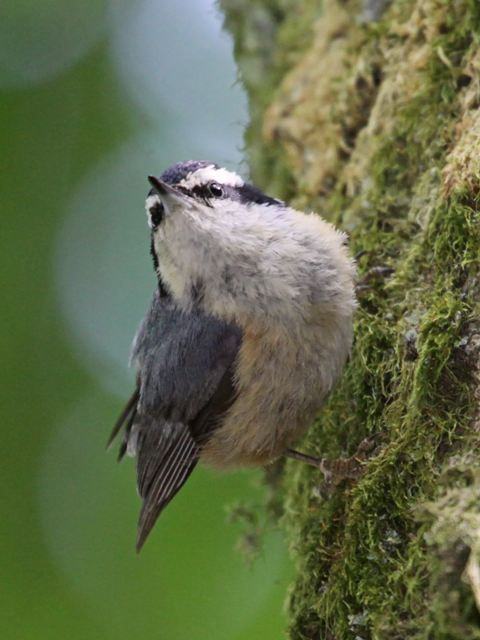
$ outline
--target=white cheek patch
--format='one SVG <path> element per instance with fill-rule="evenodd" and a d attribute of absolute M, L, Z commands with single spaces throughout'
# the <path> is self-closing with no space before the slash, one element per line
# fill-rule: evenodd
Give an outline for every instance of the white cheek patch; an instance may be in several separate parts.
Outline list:
<path fill-rule="evenodd" d="M 158 195 L 151 195 L 146 198 L 145 207 L 147 218 L 148 226 L 153 229 L 153 225 L 151 217 L 151 209 L 156 205 L 161 203 L 160 199 Z"/>
<path fill-rule="evenodd" d="M 200 185 L 204 185 L 210 182 L 216 182 L 223 185 L 236 187 L 245 185 L 243 179 L 237 174 L 224 168 L 216 168 L 213 164 L 189 174 L 186 178 L 179 182 L 179 186 L 183 187 L 190 190 L 195 187 Z"/>

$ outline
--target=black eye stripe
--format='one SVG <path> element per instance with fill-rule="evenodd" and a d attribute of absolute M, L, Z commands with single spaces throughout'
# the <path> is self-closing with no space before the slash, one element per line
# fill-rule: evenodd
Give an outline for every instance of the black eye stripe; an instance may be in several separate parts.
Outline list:
<path fill-rule="evenodd" d="M 189 189 L 182 187 L 177 187 L 180 191 L 191 197 L 202 200 L 206 204 L 211 206 L 210 201 L 213 199 L 217 199 L 224 196 L 223 191 L 220 196 L 215 196 L 210 189 L 210 183 L 205 185 L 197 185 Z"/>
<path fill-rule="evenodd" d="M 193 188 L 191 192 L 193 196 L 202 198 L 203 199 L 207 199 L 212 196 L 211 195 L 209 190 L 208 185 L 198 185 L 194 187 Z"/>
<path fill-rule="evenodd" d="M 248 183 L 246 183 L 241 186 L 236 188 L 237 196 L 240 201 L 245 204 L 253 203 L 258 204 L 285 206 L 283 202 L 275 198 L 266 195 L 256 187 Z"/>
<path fill-rule="evenodd" d="M 282 207 L 285 206 L 284 202 L 275 198 L 266 195 L 256 187 L 248 183 L 238 186 L 227 185 L 223 184 L 210 182 L 209 184 L 197 185 L 189 189 L 177 186 L 176 188 L 187 195 L 202 201 L 205 205 L 212 206 L 213 201 L 227 198 L 244 204 L 257 204 L 274 205 Z M 218 196 L 213 192 L 216 186 L 219 190 Z"/>

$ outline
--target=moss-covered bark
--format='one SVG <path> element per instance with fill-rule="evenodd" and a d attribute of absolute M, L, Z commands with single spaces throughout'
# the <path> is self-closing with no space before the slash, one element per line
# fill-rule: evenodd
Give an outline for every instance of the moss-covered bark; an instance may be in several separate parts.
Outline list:
<path fill-rule="evenodd" d="M 329 457 L 352 454 L 365 435 L 378 434 L 380 445 L 359 482 L 342 484 L 329 496 L 321 495 L 318 472 L 294 462 L 286 464 L 283 520 L 299 571 L 289 599 L 291 639 L 480 639 L 480 445 L 479 376 L 480 330 L 479 312 L 480 204 L 480 3 L 476 0 L 326 0 L 321 4 L 312 0 L 221 0 L 227 27 L 234 36 L 237 62 L 250 99 L 251 123 L 245 137 L 254 179 L 269 192 L 288 199 L 299 208 L 312 208 L 350 233 L 352 253 L 363 252 L 359 260 L 360 276 L 381 265 L 395 270 L 386 280 L 372 278 L 360 292 L 353 354 L 344 377 L 302 446 L 310 452 Z"/>

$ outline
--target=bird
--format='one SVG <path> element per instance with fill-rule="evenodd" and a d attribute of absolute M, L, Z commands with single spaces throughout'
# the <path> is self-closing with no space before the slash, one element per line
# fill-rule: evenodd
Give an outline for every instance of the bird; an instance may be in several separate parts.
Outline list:
<path fill-rule="evenodd" d="M 223 470 L 266 465 L 285 455 L 313 463 L 319 460 L 291 448 L 306 432 L 339 378 L 351 349 L 355 305 L 355 261 L 348 255 L 347 236 L 317 214 L 295 210 L 283 201 L 268 195 L 233 171 L 208 161 L 191 160 L 176 163 L 158 176 L 148 176 L 151 188 L 145 201 L 150 235 L 150 249 L 157 282 L 151 304 L 134 338 L 130 363 L 136 370 L 136 387 L 115 425 L 108 444 L 123 430 L 119 459 L 127 455 L 136 457 L 138 494 L 143 501 L 138 522 L 136 547 L 139 552 L 163 509 L 180 490 L 199 462 Z"/>

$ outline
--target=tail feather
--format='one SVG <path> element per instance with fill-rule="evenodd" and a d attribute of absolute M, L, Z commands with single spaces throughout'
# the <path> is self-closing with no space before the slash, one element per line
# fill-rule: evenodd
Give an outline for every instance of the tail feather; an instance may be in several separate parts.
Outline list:
<path fill-rule="evenodd" d="M 136 542 L 137 553 L 141 549 L 161 512 L 183 485 L 197 464 L 199 450 L 186 425 L 179 425 L 180 429 L 166 450 L 157 449 L 149 452 L 146 456 L 140 453 L 137 467 L 139 492 L 144 500 L 138 523 L 137 544 Z M 146 443 L 142 443 L 142 448 Z"/>
<path fill-rule="evenodd" d="M 118 460 L 122 459 L 128 450 L 136 451 L 137 459 L 137 484 L 139 493 L 143 501 L 138 523 L 136 550 L 140 551 L 161 512 L 185 483 L 198 462 L 199 448 L 192 436 L 188 425 L 181 423 L 173 423 L 161 418 L 153 418 L 138 414 L 139 391 L 138 387 L 132 395 L 117 421 L 108 440 L 107 447 L 108 449 L 123 427 L 125 432 L 118 456 Z M 131 446 L 134 438 L 135 446 Z"/>
<path fill-rule="evenodd" d="M 106 445 L 108 450 L 126 422 L 127 432 L 133 423 L 137 409 L 137 405 L 139 398 L 139 389 L 137 388 L 130 398 L 128 402 L 114 426 Z"/>

